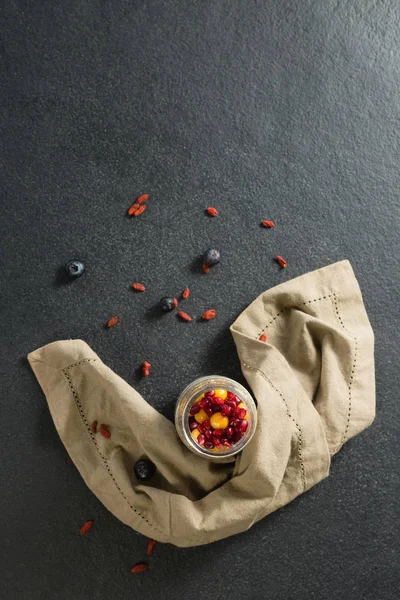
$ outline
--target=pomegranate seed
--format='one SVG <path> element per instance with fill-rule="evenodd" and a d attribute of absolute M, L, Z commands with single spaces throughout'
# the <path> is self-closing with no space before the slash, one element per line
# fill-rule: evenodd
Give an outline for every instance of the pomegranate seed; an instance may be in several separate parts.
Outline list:
<path fill-rule="evenodd" d="M 205 438 L 207 441 L 211 441 L 213 439 L 213 435 L 212 431 L 208 430 L 205 430 L 204 433 Z"/>
<path fill-rule="evenodd" d="M 203 434 L 204 434 L 205 429 L 204 428 L 203 424 L 199 423 L 197 423 L 197 427 L 200 433 Z"/>
<path fill-rule="evenodd" d="M 233 392 L 229 391 L 227 393 L 227 398 L 231 400 L 236 400 L 237 398 L 235 394 Z"/>
<path fill-rule="evenodd" d="M 239 442 L 242 438 L 243 437 L 243 433 L 239 431 L 236 431 L 235 434 L 235 443 Z"/>
<path fill-rule="evenodd" d="M 235 418 L 231 418 L 230 423 L 229 421 L 229 426 L 233 428 L 234 430 L 236 427 L 236 425 L 238 421 L 239 420 Z"/>
<path fill-rule="evenodd" d="M 221 414 L 225 416 L 229 416 L 231 414 L 232 410 L 232 408 L 228 405 L 224 403 L 221 407 L 220 412 L 221 410 Z"/>
<path fill-rule="evenodd" d="M 201 409 L 202 408 L 198 405 L 200 404 L 194 404 L 190 409 L 190 414 L 192 414 L 193 415 L 198 413 Z"/>
<path fill-rule="evenodd" d="M 219 429 L 215 429 L 213 432 L 214 437 L 220 438 L 223 434 L 223 430 Z"/>
<path fill-rule="evenodd" d="M 215 394 L 215 391 L 213 390 L 209 390 L 206 395 L 208 396 L 212 396 L 212 398 Z"/>
<path fill-rule="evenodd" d="M 233 427 L 229 427 L 225 429 L 225 433 L 228 438 L 231 438 L 233 436 L 234 432 L 234 431 Z"/>
<path fill-rule="evenodd" d="M 236 401 L 232 399 L 227 399 L 225 402 L 225 404 L 229 406 L 233 409 L 235 409 L 237 405 Z"/>
<path fill-rule="evenodd" d="M 207 405 L 207 400 L 208 399 L 204 398 L 199 402 L 199 406 L 202 408 L 205 408 Z"/>
<path fill-rule="evenodd" d="M 200 434 L 197 438 L 197 440 L 198 444 L 203 445 L 205 442 L 205 436 L 202 434 Z"/>
<path fill-rule="evenodd" d="M 239 419 L 244 419 L 244 416 L 245 418 L 247 412 L 245 408 L 238 408 L 237 411 L 237 415 Z"/>
<path fill-rule="evenodd" d="M 189 422 L 189 427 L 191 431 L 192 431 L 197 428 L 198 428 L 198 424 L 199 425 L 196 420 L 192 420 L 194 421 Z"/>
<path fill-rule="evenodd" d="M 204 428 L 208 430 L 211 429 L 211 425 L 209 420 L 205 420 L 204 422 L 203 420 L 203 424 L 202 422 Z"/>
<path fill-rule="evenodd" d="M 213 409 L 209 406 L 208 406 L 204 408 L 205 411 L 208 416 L 211 416 L 213 413 Z"/>
<path fill-rule="evenodd" d="M 223 446 L 227 448 L 230 448 L 231 447 L 231 443 L 229 441 L 225 440 L 223 442 Z"/>
<path fill-rule="evenodd" d="M 240 430 L 243 434 L 244 433 L 247 431 L 248 425 L 248 421 L 244 419 L 243 419 L 240 424 Z"/>
<path fill-rule="evenodd" d="M 224 399 L 223 399 L 219 397 L 215 396 L 214 399 L 214 401 L 217 405 L 222 406 L 224 403 Z"/>
<path fill-rule="evenodd" d="M 213 449 L 214 447 L 214 443 L 211 441 L 208 441 L 204 442 L 204 447 L 208 449 Z"/>

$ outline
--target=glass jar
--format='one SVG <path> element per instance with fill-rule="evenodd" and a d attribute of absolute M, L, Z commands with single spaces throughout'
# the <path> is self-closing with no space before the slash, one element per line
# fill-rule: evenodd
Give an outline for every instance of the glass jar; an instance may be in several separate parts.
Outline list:
<path fill-rule="evenodd" d="M 247 445 L 253 436 L 257 425 L 257 412 L 255 403 L 249 392 L 239 383 L 229 378 L 215 375 L 212 375 L 204 377 L 198 378 L 186 387 L 179 397 L 176 405 L 175 416 L 175 423 L 178 434 L 184 445 L 197 455 L 213 461 L 223 461 L 236 455 Z M 240 401 L 244 403 L 247 409 L 246 419 L 248 423 L 247 429 L 240 440 L 229 447 L 217 452 L 202 446 L 193 438 L 189 424 L 190 410 L 197 400 L 205 393 L 216 389 L 221 389 L 235 394 Z"/>

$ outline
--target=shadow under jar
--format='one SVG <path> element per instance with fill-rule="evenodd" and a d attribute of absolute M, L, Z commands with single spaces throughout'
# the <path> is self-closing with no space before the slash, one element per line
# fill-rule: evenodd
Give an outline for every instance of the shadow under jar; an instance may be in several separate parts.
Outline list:
<path fill-rule="evenodd" d="M 178 398 L 175 413 L 175 423 L 178 434 L 185 446 L 199 456 L 214 461 L 223 461 L 236 455 L 247 445 L 253 436 L 257 425 L 257 413 L 256 406 L 252 397 L 242 385 L 227 377 L 211 375 L 197 379 L 187 386 Z"/>

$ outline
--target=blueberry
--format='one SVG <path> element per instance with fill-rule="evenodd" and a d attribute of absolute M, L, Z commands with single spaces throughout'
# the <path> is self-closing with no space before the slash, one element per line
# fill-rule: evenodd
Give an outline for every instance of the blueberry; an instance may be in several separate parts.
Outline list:
<path fill-rule="evenodd" d="M 163 297 L 160 301 L 160 307 L 163 312 L 167 312 L 172 310 L 175 306 L 173 297 Z"/>
<path fill-rule="evenodd" d="M 66 271 L 69 276 L 75 278 L 79 277 L 83 274 L 85 270 L 85 266 L 84 265 L 81 261 L 75 259 L 70 261 L 65 265 L 65 267 Z"/>
<path fill-rule="evenodd" d="M 146 481 L 152 478 L 155 473 L 156 469 L 155 465 L 150 460 L 146 459 L 142 459 L 137 461 L 134 468 L 135 473 L 137 478 Z"/>
<path fill-rule="evenodd" d="M 220 251 L 216 249 L 208 249 L 205 253 L 203 258 L 203 262 L 209 266 L 217 265 L 220 261 Z"/>

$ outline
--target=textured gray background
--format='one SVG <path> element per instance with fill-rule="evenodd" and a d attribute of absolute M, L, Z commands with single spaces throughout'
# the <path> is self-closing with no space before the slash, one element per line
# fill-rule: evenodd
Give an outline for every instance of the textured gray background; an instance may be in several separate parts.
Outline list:
<path fill-rule="evenodd" d="M 400 6 L 397 1 L 291 0 L 198 0 L 32 1 L 6 0 L 2 5 L 1 234 L 0 278 L 1 394 L 1 548 L 4 558 L 0 597 L 8 599 L 180 599 L 384 600 L 399 599 L 399 327 L 399 156 Z M 372 428 L 347 444 L 333 462 L 330 478 L 244 534 L 204 547 L 184 550 L 158 544 L 151 561 L 151 571 L 135 577 L 129 571 L 143 556 L 147 541 L 111 516 L 87 489 L 60 442 L 39 387 L 24 358 L 30 350 L 58 338 L 81 337 L 113 368 L 170 419 L 177 394 L 193 377 L 214 372 L 242 379 L 228 327 L 238 313 L 262 291 L 287 279 L 343 258 L 352 260 L 376 336 L 377 418 Z M 152 307 L 164 293 L 179 293 L 188 284 L 193 291 L 186 310 L 195 315 L 216 307 L 219 316 L 210 323 L 181 324 L 173 313 L 160 320 Z M 57 270 L 72 257 L 81 257 L 87 265 L 87 275 L 70 285 L 64 283 Z M 223 263 L 207 278 L 198 269 L 198 256 L 210 245 L 222 249 Z M 138 220 L 126 219 L 126 208 L 143 191 L 151 193 L 148 211 Z M 154 365 L 151 377 L 141 382 L 136 369 L 145 358 Z M 81 539 L 78 530 L 88 517 L 97 520 L 91 534 Z M 113 314 L 120 315 L 120 326 L 108 332 L 101 326 Z M 260 218 L 274 218 L 278 225 L 272 232 L 258 228 Z M 276 252 L 288 258 L 289 268 L 282 272 L 271 258 Z M 212 203 L 222 212 L 219 219 L 208 219 L 202 211 Z M 128 285 L 138 279 L 148 287 L 146 294 L 133 294 Z"/>

